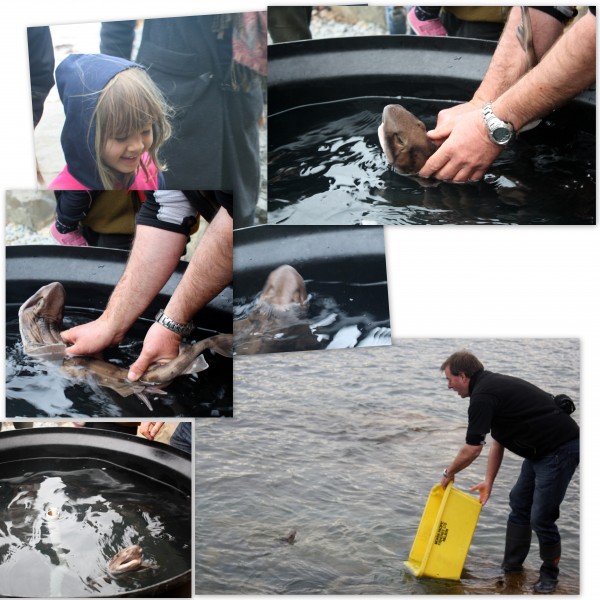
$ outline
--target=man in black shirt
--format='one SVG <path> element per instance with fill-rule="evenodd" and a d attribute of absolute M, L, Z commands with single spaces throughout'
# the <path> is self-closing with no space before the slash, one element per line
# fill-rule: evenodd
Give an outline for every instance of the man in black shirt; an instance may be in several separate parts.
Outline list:
<path fill-rule="evenodd" d="M 469 466 L 481 453 L 488 432 L 493 439 L 489 454 L 485 479 L 470 490 L 479 492 L 482 505 L 487 502 L 502 461 L 505 448 L 524 458 L 520 475 L 510 494 L 510 512 L 507 525 L 505 554 L 502 566 L 506 572 L 520 571 L 530 548 L 532 529 L 538 535 L 542 563 L 539 580 L 534 587 L 535 592 L 549 593 L 557 589 L 561 541 L 556 521 L 559 515 L 559 508 L 579 461 L 579 426 L 557 403 L 553 396 L 530 383 L 521 379 L 484 370 L 482 363 L 471 353 L 463 351 L 453 354 L 442 364 L 441 369 L 447 377 L 449 389 L 455 390 L 462 398 L 470 397 L 466 443 L 443 473 L 441 485 L 445 488 L 458 472 Z"/>

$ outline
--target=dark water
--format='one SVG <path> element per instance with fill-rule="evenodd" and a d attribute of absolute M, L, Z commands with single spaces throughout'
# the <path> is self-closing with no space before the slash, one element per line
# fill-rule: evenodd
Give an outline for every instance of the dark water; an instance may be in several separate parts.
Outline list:
<path fill-rule="evenodd" d="M 6 411 L 8 417 L 41 417 L 64 418 L 99 417 L 161 417 L 184 416 L 194 417 L 231 416 L 233 408 L 232 393 L 232 360 L 207 352 L 203 353 L 210 368 L 196 374 L 183 376 L 176 379 L 165 389 L 165 394 L 148 393 L 148 397 L 153 407 L 152 411 L 135 395 L 124 398 L 111 389 L 101 386 L 91 378 L 75 380 L 60 369 L 62 362 L 43 361 L 24 354 L 18 327 L 18 306 L 10 304 L 7 308 L 6 391 Z M 118 348 L 107 349 L 104 353 L 104 359 L 126 369 L 141 353 L 143 336 L 152 323 L 139 319 Z M 70 311 L 66 308 L 65 329 L 98 317 L 99 313 Z M 217 333 L 206 331 L 206 337 Z"/>
<path fill-rule="evenodd" d="M 4 462 L 0 467 L 0 595 L 34 597 L 84 597 L 96 595 L 112 595 L 151 586 L 186 572 L 191 565 L 191 546 L 190 497 L 171 487 L 104 461 L 56 458 Z M 106 563 L 117 552 L 132 544 L 139 544 L 143 550 L 144 560 L 157 566 L 113 577 L 107 577 Z M 46 513 L 57 510 L 60 518 L 50 519 Z"/>
<path fill-rule="evenodd" d="M 391 339 L 387 281 L 369 283 L 316 280 L 306 279 L 305 284 L 309 296 L 306 310 L 297 315 L 293 326 L 279 329 L 277 319 L 262 319 L 264 335 L 269 341 L 261 345 L 261 352 L 284 352 L 297 350 L 347 348 L 366 345 L 371 346 L 390 345 Z M 234 310 L 235 350 L 238 355 L 250 353 L 253 346 L 252 333 L 249 327 L 241 324 L 253 312 L 264 281 L 257 282 L 258 288 L 245 295 L 234 298 Z"/>
<path fill-rule="evenodd" d="M 395 98 L 364 97 L 299 107 L 269 117 L 269 223 L 307 224 L 595 224 L 595 136 L 558 126 L 550 118 L 530 132 L 522 134 L 515 145 L 502 153 L 481 183 L 464 185 L 442 183 L 423 188 L 423 181 L 396 174 L 388 167 L 376 136 L 384 106 L 389 103 L 400 103 L 426 123 L 428 129 L 434 128 L 438 111 L 451 105 L 448 101 Z"/>
<path fill-rule="evenodd" d="M 392 347 L 246 357 L 235 359 L 236 419 L 196 421 L 196 594 L 461 594 L 530 593 L 539 567 L 537 541 L 533 542 L 524 575 L 508 578 L 500 571 L 508 506 L 508 494 L 517 477 L 522 461 L 507 451 L 489 502 L 483 508 L 460 582 L 415 578 L 405 565 L 429 492 L 465 440 L 468 402 L 449 390 L 439 366 L 451 352 L 468 346 L 490 370 L 523 377 L 552 393 L 569 393 L 577 406 L 576 421 L 582 412 L 579 395 L 579 341 L 568 339 L 491 340 L 411 339 L 395 341 Z M 579 594 L 580 522 L 580 482 L 577 470 L 561 509 L 559 524 L 563 539 L 559 593 Z M 456 487 L 465 491 L 483 479 L 487 458 L 485 454 L 456 477 Z M 297 529 L 297 541 L 292 545 L 277 541 L 291 529 Z"/>

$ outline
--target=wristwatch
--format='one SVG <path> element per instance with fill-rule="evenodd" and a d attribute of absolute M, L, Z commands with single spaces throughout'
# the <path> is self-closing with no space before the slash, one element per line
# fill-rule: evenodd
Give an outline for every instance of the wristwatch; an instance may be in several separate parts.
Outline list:
<path fill-rule="evenodd" d="M 492 108 L 492 103 L 488 102 L 482 109 L 482 115 L 487 128 L 488 134 L 492 142 L 498 145 L 504 146 L 510 143 L 514 137 L 514 128 L 511 123 L 503 121 L 494 114 Z"/>
<path fill-rule="evenodd" d="M 183 337 L 186 337 L 190 334 L 194 327 L 194 323 L 190 321 L 190 322 L 184 325 L 176 322 L 169 317 L 165 314 L 163 309 L 160 309 L 155 317 L 155 321 L 165 327 L 171 331 L 180 335 Z"/>
<path fill-rule="evenodd" d="M 444 469 L 443 473 L 443 477 L 448 479 L 452 479 L 451 478 L 448 473 L 447 469 Z"/>

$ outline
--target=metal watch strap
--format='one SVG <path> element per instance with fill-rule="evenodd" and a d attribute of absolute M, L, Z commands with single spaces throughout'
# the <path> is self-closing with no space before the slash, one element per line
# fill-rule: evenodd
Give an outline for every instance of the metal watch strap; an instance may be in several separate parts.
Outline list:
<path fill-rule="evenodd" d="M 490 140 L 497 145 L 504 146 L 508 144 L 514 137 L 514 128 L 512 124 L 501 119 L 494 114 L 492 107 L 492 103 L 488 102 L 482 109 L 482 116 L 486 126 Z M 493 133 L 501 128 L 508 132 L 506 140 L 499 140 Z"/>
<path fill-rule="evenodd" d="M 194 326 L 193 322 L 190 322 L 184 325 L 178 323 L 169 317 L 165 314 L 163 309 L 160 309 L 155 317 L 155 321 L 171 331 L 180 335 L 183 337 L 187 337 L 191 332 L 193 330 Z"/>

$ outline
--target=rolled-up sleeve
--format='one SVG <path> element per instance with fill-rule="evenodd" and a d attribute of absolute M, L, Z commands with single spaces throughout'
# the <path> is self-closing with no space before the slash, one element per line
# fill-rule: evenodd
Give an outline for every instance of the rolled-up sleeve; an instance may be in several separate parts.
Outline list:
<path fill-rule="evenodd" d="M 146 192 L 146 199 L 143 203 L 137 218 L 137 224 L 150 226 L 183 234 L 189 235 L 198 218 L 198 210 L 181 190 L 158 190 L 153 192 Z"/>

